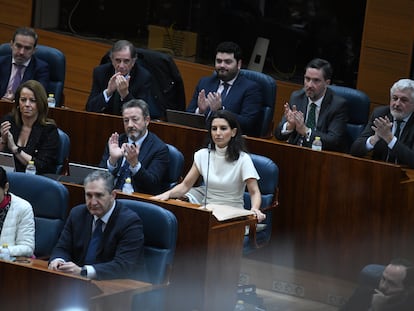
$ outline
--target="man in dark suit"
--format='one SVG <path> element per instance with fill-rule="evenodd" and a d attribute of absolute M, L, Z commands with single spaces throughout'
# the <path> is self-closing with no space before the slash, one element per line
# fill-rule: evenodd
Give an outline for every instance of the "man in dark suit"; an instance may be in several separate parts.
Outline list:
<path fill-rule="evenodd" d="M 86 111 L 107 113 L 109 114 L 120 115 L 122 104 L 132 99 L 141 99 L 151 105 L 152 100 L 150 96 L 151 82 L 151 74 L 143 67 L 136 63 L 137 56 L 135 48 L 131 42 L 124 40 L 119 40 L 113 46 L 110 52 L 111 63 L 105 63 L 94 68 L 92 87 L 86 106 Z"/>
<path fill-rule="evenodd" d="M 321 59 L 313 59 L 305 66 L 304 83 L 304 88 L 300 90 L 293 92 L 288 103 L 284 105 L 284 115 L 278 126 L 274 131 L 274 135 L 278 140 L 287 141 L 292 144 L 311 147 L 313 140 L 318 136 L 321 138 L 323 150 L 345 152 L 349 147 L 346 142 L 346 125 L 348 117 L 345 99 L 336 95 L 327 87 L 331 83 L 332 67 L 328 61 Z"/>
<path fill-rule="evenodd" d="M 383 271 L 377 284 L 360 284 L 345 304 L 338 310 L 343 311 L 408 311 L 413 309 L 414 303 L 414 268 L 412 263 L 406 259 L 400 258 L 395 258 L 387 266 L 382 268 Z M 375 277 L 381 266 L 375 264 L 374 269 Z"/>
<path fill-rule="evenodd" d="M 216 47 L 215 68 L 215 73 L 211 76 L 202 78 L 197 85 L 192 99 L 186 111 L 204 114 L 208 117 L 213 110 L 225 109 L 235 113 L 244 135 L 259 136 L 259 128 L 258 124 L 262 106 L 263 98 L 260 86 L 255 82 L 239 74 L 242 64 L 240 47 L 236 43 L 230 42 L 222 42 Z"/>
<path fill-rule="evenodd" d="M 116 178 L 116 183 L 115 188 L 121 189 L 127 177 L 131 178 L 131 182 L 135 192 L 139 192 L 151 194 L 156 194 L 166 190 L 168 186 L 167 178 L 169 161 L 169 157 L 168 148 L 164 142 L 148 130 L 148 126 L 150 122 L 149 109 L 147 104 L 143 100 L 135 99 L 124 104 L 122 108 L 122 113 L 125 131 L 124 134 L 113 133 L 109 139 L 99 166 L 107 168 Z"/>
<path fill-rule="evenodd" d="M 17 87 L 22 83 L 28 80 L 36 80 L 42 84 L 45 89 L 47 88 L 49 81 L 49 68 L 47 63 L 36 57 L 35 52 L 38 39 L 38 36 L 34 29 L 26 27 L 17 28 L 10 43 L 12 53 L 9 55 L 0 57 L 0 96 L 7 100 L 13 100 Z"/>
<path fill-rule="evenodd" d="M 94 171 L 87 176 L 84 182 L 86 203 L 72 209 L 56 246 L 52 252 L 49 263 L 49 268 L 55 270 L 71 274 L 84 276 L 93 279 L 135 278 L 138 269 L 143 268 L 142 263 L 144 237 L 142 222 L 137 213 L 124 206 L 115 200 L 116 192 L 113 188 L 113 176 L 107 171 Z"/>
<path fill-rule="evenodd" d="M 384 106 L 378 107 L 374 110 L 366 127 L 359 137 L 355 141 L 351 147 L 350 153 L 355 156 L 362 157 L 369 154 L 374 160 L 380 160 L 398 164 L 407 165 L 414 169 L 414 81 L 410 79 L 401 79 L 392 86 L 390 92 L 391 96 L 389 106 Z"/>

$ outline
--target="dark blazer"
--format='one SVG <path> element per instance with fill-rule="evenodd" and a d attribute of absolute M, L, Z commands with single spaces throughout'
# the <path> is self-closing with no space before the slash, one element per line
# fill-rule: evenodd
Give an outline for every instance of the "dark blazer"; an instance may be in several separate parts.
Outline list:
<path fill-rule="evenodd" d="M 97 272 L 97 279 L 134 278 L 137 271 L 143 263 L 142 259 L 143 253 L 144 238 L 142 221 L 137 213 L 124 206 L 120 203 L 116 201 L 116 205 L 103 233 L 102 243 L 98 248 L 96 262 L 93 266 Z M 50 261 L 56 258 L 61 258 L 67 261 L 71 261 L 79 266 L 83 266 L 89 243 L 91 237 L 93 217 L 89 212 L 85 204 L 82 204 L 75 207 L 71 210 L 61 234 L 58 242 L 51 254 Z"/>
<path fill-rule="evenodd" d="M 26 146 L 22 150 L 28 154 L 32 155 L 36 168 L 37 174 L 44 174 L 48 173 L 55 174 L 57 165 L 57 157 L 59 145 L 59 137 L 56 125 L 54 124 L 48 124 L 44 126 L 36 122 L 33 126 Z M 16 144 L 21 131 L 21 127 L 18 127 L 11 116 L 12 115 L 6 115 L 1 121 L 1 123 L 7 120 L 11 123 L 11 132 L 16 143 Z M 15 168 L 17 172 L 24 172 L 26 167 L 20 161 L 15 158 Z M 11 152 L 10 150 L 6 149 L 6 151 Z"/>
<path fill-rule="evenodd" d="M 86 111 L 106 113 L 116 115 L 121 115 L 122 104 L 132 99 L 142 99 L 150 105 L 152 104 L 150 93 L 151 85 L 151 74 L 143 67 L 136 63 L 130 72 L 129 91 L 128 96 L 121 101 L 118 91 L 114 93 L 106 104 L 103 92 L 106 88 L 111 77 L 115 74 L 115 70 L 111 62 L 95 67 L 93 71 L 93 78 L 92 87 L 86 106 Z"/>
<path fill-rule="evenodd" d="M 36 80 L 41 83 L 46 90 L 49 82 L 49 68 L 48 63 L 40 59 L 33 55 L 33 56 L 28 66 L 25 71 L 22 79 L 22 83 L 28 80 Z M 9 55 L 0 57 L 0 98 L 6 93 L 11 73 L 12 65 L 12 56 Z"/>
<path fill-rule="evenodd" d="M 283 141 L 287 141 L 291 144 L 298 145 L 300 140 L 303 140 L 303 146 L 311 147 L 313 141 L 316 136 L 320 136 L 323 144 L 323 149 L 326 150 L 344 152 L 348 150 L 346 135 L 346 125 L 348 118 L 346 103 L 342 97 L 335 95 L 333 91 L 328 88 L 322 101 L 316 128 L 312 130 L 311 138 L 308 141 L 295 131 L 289 134 L 282 134 L 281 131 L 286 120 L 285 115 L 274 132 L 274 136 L 279 140 Z M 290 107 L 296 105 L 298 111 L 302 111 L 306 119 L 308 99 L 304 90 L 302 89 L 293 92 L 290 98 L 289 103 Z"/>
<path fill-rule="evenodd" d="M 158 194 L 168 189 L 167 175 L 168 173 L 169 157 L 168 148 L 165 143 L 154 134 L 148 131 L 148 135 L 143 142 L 140 148 L 138 159 L 141 164 L 141 168 L 136 174 L 132 176 L 132 182 L 135 192 L 138 192 L 152 194 Z M 107 144 L 99 166 L 107 168 L 107 161 L 109 157 L 109 149 Z M 120 169 L 123 158 L 120 158 L 117 164 L 117 168 L 112 173 L 117 178 L 120 173 Z M 128 141 L 125 133 L 119 136 L 119 146 Z"/>
<path fill-rule="evenodd" d="M 405 125 L 399 139 L 392 150 L 389 149 L 385 141 L 381 140 L 375 144 L 371 154 L 372 159 L 376 160 L 385 161 L 391 156 L 397 158 L 398 164 L 407 165 L 411 168 L 414 168 L 414 112 Z M 367 125 L 359 137 L 355 141 L 351 147 L 350 153 L 355 156 L 362 157 L 368 155 L 368 151 L 366 148 L 366 141 L 370 136 L 374 135 L 374 131 L 371 128 L 374 120 L 378 117 L 388 116 L 388 118 L 393 122 L 393 118 L 390 112 L 389 106 L 384 106 L 380 107 L 377 107 L 373 112 Z"/>
<path fill-rule="evenodd" d="M 370 310 L 372 298 L 374 293 L 375 293 L 373 288 L 365 287 L 357 287 L 352 295 L 344 305 L 339 308 L 339 311 L 368 311 Z M 414 293 L 412 288 L 410 288 L 401 293 L 393 295 L 389 300 L 381 309 L 383 311 L 408 311 L 413 309 L 414 301 Z"/>
<path fill-rule="evenodd" d="M 258 125 L 259 120 L 263 101 L 263 97 L 260 86 L 257 82 L 251 80 L 239 74 L 237 78 L 234 82 L 222 104 L 225 109 L 237 114 L 237 118 L 242 130 L 243 134 L 253 136 L 259 136 L 260 127 Z M 198 106 L 198 95 L 201 90 L 204 89 L 207 95 L 210 92 L 216 92 L 219 86 L 220 81 L 214 73 L 212 76 L 202 78 L 197 85 L 190 103 L 187 109 L 190 112 L 195 112 Z M 208 114 L 209 110 L 205 113 Z"/>

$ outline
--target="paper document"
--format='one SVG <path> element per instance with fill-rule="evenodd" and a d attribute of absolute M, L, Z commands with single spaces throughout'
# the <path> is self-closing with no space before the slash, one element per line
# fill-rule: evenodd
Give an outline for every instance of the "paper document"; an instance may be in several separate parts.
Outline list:
<path fill-rule="evenodd" d="M 227 205 L 211 204 L 207 204 L 206 209 L 212 211 L 212 214 L 216 217 L 218 221 L 222 221 L 241 217 L 250 215 L 254 215 L 253 211 L 244 209 L 232 207 Z"/>

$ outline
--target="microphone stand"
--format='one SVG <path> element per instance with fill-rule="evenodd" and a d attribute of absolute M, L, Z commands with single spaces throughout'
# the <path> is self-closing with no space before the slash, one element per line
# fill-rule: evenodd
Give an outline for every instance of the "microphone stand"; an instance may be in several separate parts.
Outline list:
<path fill-rule="evenodd" d="M 211 147 L 211 142 L 209 142 L 208 147 L 208 158 L 207 169 L 207 173 L 205 187 L 205 193 L 204 204 L 204 208 L 207 209 L 207 192 L 208 188 L 209 172 L 210 161 Z"/>

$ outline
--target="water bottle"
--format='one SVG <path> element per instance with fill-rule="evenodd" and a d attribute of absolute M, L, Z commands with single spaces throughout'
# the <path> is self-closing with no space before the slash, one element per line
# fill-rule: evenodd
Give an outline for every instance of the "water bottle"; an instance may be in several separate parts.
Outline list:
<path fill-rule="evenodd" d="M 243 300 L 238 300 L 234 309 L 234 311 L 244 311 L 246 310 L 245 305 Z"/>
<path fill-rule="evenodd" d="M 51 107 L 56 107 L 56 101 L 54 96 L 55 95 L 51 93 L 49 94 L 48 95 L 48 100 L 47 98 L 48 106 Z"/>
<path fill-rule="evenodd" d="M 316 136 L 315 139 L 312 144 L 312 150 L 314 150 L 321 151 L 322 149 L 322 142 L 319 136 Z"/>
<path fill-rule="evenodd" d="M 29 161 L 26 167 L 26 171 L 24 171 L 28 174 L 32 174 L 35 175 L 36 173 L 36 168 L 34 164 L 34 161 L 30 160 L 32 161 Z"/>
<path fill-rule="evenodd" d="M 125 182 L 122 189 L 122 192 L 126 194 L 132 194 L 134 191 L 133 187 L 131 183 L 131 177 L 130 179 L 129 177 L 125 179 Z"/>
<path fill-rule="evenodd" d="M 0 254 L 0 259 L 7 261 L 9 261 L 11 259 L 10 252 L 9 247 L 8 249 L 8 244 L 5 243 L 4 245 L 3 243 Z"/>

